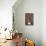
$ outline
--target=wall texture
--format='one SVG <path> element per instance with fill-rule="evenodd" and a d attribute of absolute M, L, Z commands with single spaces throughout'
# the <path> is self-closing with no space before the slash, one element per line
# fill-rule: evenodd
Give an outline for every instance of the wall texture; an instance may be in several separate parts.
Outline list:
<path fill-rule="evenodd" d="M 41 1 L 39 0 L 23 0 L 23 2 L 15 9 L 14 10 L 15 22 L 15 28 L 19 31 L 17 32 L 22 32 L 23 34 L 24 39 L 27 39 L 25 38 L 29 39 L 34 40 L 36 45 L 37 46 L 41 46 L 41 33 L 40 35 L 41 29 Z M 32 27 L 31 25 L 29 26 L 25 25 L 25 13 L 34 13 L 34 25 Z"/>

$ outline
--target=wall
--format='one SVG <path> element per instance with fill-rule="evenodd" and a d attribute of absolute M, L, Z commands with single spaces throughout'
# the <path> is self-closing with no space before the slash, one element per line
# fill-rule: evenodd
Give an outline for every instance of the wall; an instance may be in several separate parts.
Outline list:
<path fill-rule="evenodd" d="M 0 27 L 6 27 L 10 29 L 12 29 L 12 8 L 13 4 L 17 1 L 15 0 L 0 0 Z"/>
<path fill-rule="evenodd" d="M 17 32 L 22 32 L 23 34 L 24 39 L 27 39 L 25 38 L 29 39 L 34 40 L 36 45 L 37 46 L 41 46 L 41 33 L 40 35 L 41 29 L 41 1 L 39 0 L 23 0 L 23 2 L 15 9 L 14 10 L 15 22 L 15 28 L 19 31 Z M 29 26 L 25 25 L 25 13 L 32 13 L 30 12 L 34 13 L 34 25 L 32 27 L 31 25 Z M 15 4 L 15 6 L 16 6 L 16 5 Z"/>
<path fill-rule="evenodd" d="M 42 46 L 46 46 L 46 0 L 42 0 L 41 3 L 41 36 Z"/>

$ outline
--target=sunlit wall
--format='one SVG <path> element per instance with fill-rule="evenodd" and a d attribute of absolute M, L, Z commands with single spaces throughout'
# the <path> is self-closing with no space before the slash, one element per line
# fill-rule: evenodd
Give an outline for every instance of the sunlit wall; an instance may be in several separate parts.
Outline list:
<path fill-rule="evenodd" d="M 15 0 L 0 0 L 0 27 L 8 27 L 6 28 L 12 29 L 12 14 L 13 16 L 12 12 L 12 8 L 13 4 L 17 1 Z"/>

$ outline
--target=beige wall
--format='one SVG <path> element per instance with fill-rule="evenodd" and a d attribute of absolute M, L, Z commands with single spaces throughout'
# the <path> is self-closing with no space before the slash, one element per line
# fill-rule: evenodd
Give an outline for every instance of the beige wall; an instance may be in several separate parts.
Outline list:
<path fill-rule="evenodd" d="M 22 5 L 20 5 L 15 9 L 14 10 L 15 22 L 15 28 L 19 31 L 17 32 L 22 32 L 23 33 L 23 37 L 26 38 L 34 40 L 36 44 L 36 46 L 42 46 L 40 45 L 41 43 L 40 39 L 41 40 L 40 38 L 41 34 L 40 35 L 41 29 L 41 24 L 40 26 L 41 22 L 41 17 L 40 19 L 41 15 L 41 5 L 40 0 L 25 0 L 20 4 Z M 26 26 L 25 23 L 25 13 L 32 13 L 30 12 L 34 13 L 34 25 L 33 26 L 29 25 L 31 26 Z M 15 6 L 16 6 L 16 5 L 15 4 Z"/>

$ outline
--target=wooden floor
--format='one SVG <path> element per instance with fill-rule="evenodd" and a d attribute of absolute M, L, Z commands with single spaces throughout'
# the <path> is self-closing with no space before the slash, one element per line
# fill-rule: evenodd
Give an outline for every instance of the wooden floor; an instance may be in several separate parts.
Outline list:
<path fill-rule="evenodd" d="M 5 42 L 1 45 L 0 46 L 16 46 L 15 43 L 15 39 L 11 40 L 6 40 L 6 42 Z"/>

